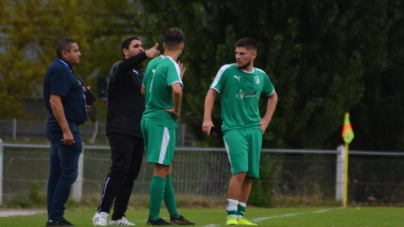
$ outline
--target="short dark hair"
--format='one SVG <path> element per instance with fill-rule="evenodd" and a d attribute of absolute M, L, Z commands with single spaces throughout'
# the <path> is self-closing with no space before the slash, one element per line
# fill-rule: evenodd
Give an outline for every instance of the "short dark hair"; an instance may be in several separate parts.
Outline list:
<path fill-rule="evenodd" d="M 56 53 L 57 57 L 61 58 L 62 56 L 62 51 L 65 50 L 68 52 L 70 52 L 71 48 L 71 44 L 74 43 L 78 43 L 75 40 L 71 39 L 61 39 L 63 40 L 59 40 L 57 44 Z"/>
<path fill-rule="evenodd" d="M 129 47 L 132 41 L 135 40 L 140 40 L 140 38 L 136 37 L 131 37 L 126 39 L 122 42 L 121 47 L 121 51 L 124 58 L 125 58 L 125 56 L 122 50 L 125 49 L 129 49 Z"/>
<path fill-rule="evenodd" d="M 176 28 L 171 28 L 165 33 L 164 40 L 165 45 L 166 43 L 166 48 L 169 50 L 175 50 L 179 48 L 180 44 L 184 42 L 185 38 L 185 35 L 180 29 Z"/>
<path fill-rule="evenodd" d="M 258 46 L 258 45 L 255 39 L 249 38 L 245 37 L 247 38 L 243 38 L 237 41 L 235 44 L 236 47 L 245 47 L 247 49 L 252 49 L 257 50 Z"/>

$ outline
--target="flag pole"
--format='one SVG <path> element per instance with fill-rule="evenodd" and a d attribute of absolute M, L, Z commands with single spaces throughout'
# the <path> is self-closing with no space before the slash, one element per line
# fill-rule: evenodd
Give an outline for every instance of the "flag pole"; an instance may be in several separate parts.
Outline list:
<path fill-rule="evenodd" d="M 345 143 L 344 160 L 344 181 L 343 198 L 342 203 L 343 207 L 347 207 L 348 187 L 348 163 L 349 153 L 348 151 L 349 147 L 349 143 L 351 143 L 354 137 L 354 135 L 351 124 L 349 118 L 349 113 L 345 113 L 345 117 L 343 127 L 342 133 L 342 137 Z"/>
<path fill-rule="evenodd" d="M 344 185 L 343 200 L 343 204 L 342 204 L 344 208 L 345 208 L 347 204 L 348 190 L 348 156 L 349 158 L 348 153 L 349 145 L 346 141 L 345 143 L 344 156 L 345 156 L 344 161 L 345 161 L 344 166 Z"/>

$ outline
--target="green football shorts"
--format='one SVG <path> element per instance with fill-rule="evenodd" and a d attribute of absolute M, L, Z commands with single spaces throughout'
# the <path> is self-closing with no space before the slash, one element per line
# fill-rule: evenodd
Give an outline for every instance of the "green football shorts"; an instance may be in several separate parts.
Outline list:
<path fill-rule="evenodd" d="M 173 129 L 152 123 L 146 120 L 142 119 L 141 124 L 141 128 L 143 136 L 146 151 L 147 159 L 148 163 L 156 163 L 164 165 L 169 166 L 171 165 L 174 154 L 176 143 L 176 134 L 175 129 Z"/>
<path fill-rule="evenodd" d="M 252 128 L 254 129 L 231 130 L 224 132 L 224 140 L 227 153 L 230 161 L 232 174 L 243 172 L 247 172 L 247 176 L 257 178 L 259 177 L 259 169 L 260 157 L 262 145 L 262 131 L 258 128 Z"/>

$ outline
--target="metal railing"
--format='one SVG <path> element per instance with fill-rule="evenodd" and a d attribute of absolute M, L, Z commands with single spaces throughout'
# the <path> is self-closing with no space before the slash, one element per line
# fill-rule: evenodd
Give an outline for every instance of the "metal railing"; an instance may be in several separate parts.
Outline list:
<path fill-rule="evenodd" d="M 278 196 L 286 196 L 309 197 L 315 194 L 327 199 L 341 200 L 342 174 L 344 160 L 341 155 L 344 149 L 341 145 L 337 150 L 304 150 L 282 149 L 263 149 L 261 160 L 261 175 L 260 180 L 271 183 L 271 188 L 266 192 Z M 381 152 L 349 151 L 349 201 L 363 202 L 375 200 L 392 203 L 403 203 L 404 197 L 404 153 L 398 152 Z M 226 195 L 230 172 L 230 165 L 224 148 L 189 148 L 179 147 L 176 151 L 173 163 L 174 170 L 173 183 L 177 193 L 194 197 L 222 197 Z M 4 144 L 0 144 L 0 205 L 3 197 L 8 196 L 28 194 L 33 182 L 39 182 L 41 192 L 45 193 L 49 166 L 49 145 L 17 144 Z M 84 146 L 82 155 L 80 159 L 80 174 L 72 190 L 74 199 L 78 201 L 84 196 L 97 196 L 101 193 L 104 181 L 111 165 L 110 156 L 110 148 L 106 146 Z M 134 194 L 148 194 L 150 181 L 153 173 L 153 166 L 147 163 L 144 157 L 141 171 L 135 183 Z"/>
<path fill-rule="evenodd" d="M 46 129 L 47 121 L 22 121 L 15 119 L 11 120 L 0 120 L 0 136 L 3 140 L 14 141 L 22 141 L 26 142 L 33 141 L 42 141 L 46 140 Z M 104 144 L 108 143 L 106 136 L 106 126 L 105 122 L 97 122 L 87 122 L 79 128 L 82 137 L 85 142 L 89 144 L 100 143 Z M 193 137 L 188 131 L 188 127 L 184 124 L 180 124 L 177 129 L 177 144 L 180 146 L 195 146 L 196 142 Z"/>

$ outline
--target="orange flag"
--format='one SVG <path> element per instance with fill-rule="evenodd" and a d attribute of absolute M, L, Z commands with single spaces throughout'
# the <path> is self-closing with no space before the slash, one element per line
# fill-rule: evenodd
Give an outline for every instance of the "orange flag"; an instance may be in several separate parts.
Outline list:
<path fill-rule="evenodd" d="M 349 118 L 349 113 L 345 113 L 345 117 L 342 132 L 342 137 L 345 142 L 349 144 L 354 138 L 354 134 Z"/>

